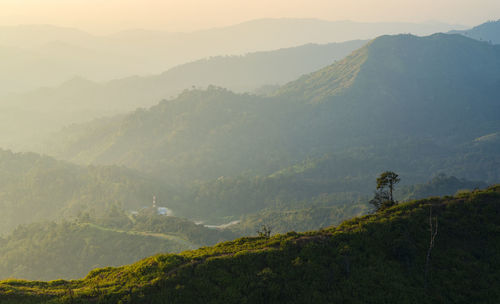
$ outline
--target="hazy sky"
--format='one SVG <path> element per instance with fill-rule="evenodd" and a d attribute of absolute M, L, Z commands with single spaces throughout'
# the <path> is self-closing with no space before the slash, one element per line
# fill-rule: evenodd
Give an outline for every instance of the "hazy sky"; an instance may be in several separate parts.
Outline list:
<path fill-rule="evenodd" d="M 298 0 L 0 0 L 0 25 L 33 24 L 50 24 L 75 27 L 97 33 L 107 33 L 120 30 L 134 28 L 159 29 L 174 31 L 185 31 L 229 25 L 253 19 L 286 17 L 317 18 L 329 20 L 380 21 L 408 21 L 412 22 L 437 21 L 457 24 L 474 25 L 490 19 L 500 19 L 500 0 Z"/>

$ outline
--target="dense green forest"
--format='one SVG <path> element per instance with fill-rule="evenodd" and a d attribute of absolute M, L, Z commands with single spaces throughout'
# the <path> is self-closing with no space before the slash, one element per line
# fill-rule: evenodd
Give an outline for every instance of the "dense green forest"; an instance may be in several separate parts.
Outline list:
<path fill-rule="evenodd" d="M 499 284 L 500 260 L 499 220 L 500 210 L 500 186 L 495 186 L 481 191 L 463 192 L 454 197 L 430 198 L 400 204 L 380 212 L 347 221 L 337 226 L 306 233 L 291 232 L 271 237 L 248 237 L 179 254 L 157 255 L 124 267 L 96 269 L 80 280 L 68 281 L 35 282 L 16 280 L 1 281 L 0 288 L 3 303 L 200 303 L 330 303 L 334 302 L 369 303 L 495 303 L 500 295 L 495 287 Z"/>

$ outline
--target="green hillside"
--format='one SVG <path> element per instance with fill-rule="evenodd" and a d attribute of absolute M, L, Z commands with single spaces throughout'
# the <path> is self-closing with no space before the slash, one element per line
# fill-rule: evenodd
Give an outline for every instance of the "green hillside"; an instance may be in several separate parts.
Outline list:
<path fill-rule="evenodd" d="M 365 132 L 367 141 L 372 136 L 379 140 L 383 134 L 392 136 L 419 137 L 441 140 L 447 139 L 454 143 L 496 132 L 499 127 L 497 116 L 499 106 L 498 101 L 500 74 L 500 47 L 477 41 L 458 35 L 435 34 L 427 37 L 417 37 L 409 35 L 381 36 L 342 61 L 292 82 L 282 88 L 279 94 L 287 96 L 303 96 L 304 101 L 320 103 L 317 108 L 330 115 L 330 120 L 322 120 L 324 129 L 331 131 L 340 128 L 339 121 L 342 125 L 343 134 L 361 135 Z M 329 80 L 332 74 L 335 81 Z"/>
<path fill-rule="evenodd" d="M 13 280 L 0 282 L 0 293 L 3 303 L 265 303 L 332 303 L 336 302 L 363 303 L 495 303 L 500 295 L 498 290 L 500 267 L 499 227 L 500 203 L 500 186 L 495 186 L 486 190 L 463 193 L 456 197 L 430 198 L 398 205 L 382 212 L 350 220 L 336 227 L 301 234 L 293 232 L 268 238 L 262 237 L 245 238 L 175 255 L 157 255 L 127 266 L 94 270 L 81 280 L 67 281 L 36 282 Z M 429 245 L 434 234 L 434 246 Z"/>

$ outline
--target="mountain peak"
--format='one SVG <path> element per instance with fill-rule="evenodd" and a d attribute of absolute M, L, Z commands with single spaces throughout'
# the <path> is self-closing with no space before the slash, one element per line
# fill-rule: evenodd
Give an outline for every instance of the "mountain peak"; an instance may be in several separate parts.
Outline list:
<path fill-rule="evenodd" d="M 408 80 L 410 84 L 417 84 L 414 82 L 425 82 L 423 76 L 427 74 L 444 78 L 448 78 L 448 82 L 469 80 L 478 82 L 479 78 L 487 83 L 496 82 L 498 77 L 480 68 L 500 64 L 499 52 L 500 48 L 459 35 L 439 33 L 423 37 L 406 34 L 381 36 L 371 41 L 344 59 L 320 70 L 304 76 L 282 87 L 277 94 L 288 97 L 297 96 L 312 103 L 321 102 L 330 98 L 353 92 L 354 85 L 378 85 L 371 89 L 381 89 L 390 85 L 392 87 L 403 79 Z M 465 71 L 471 74 L 466 76 Z M 473 75 L 480 77 L 475 79 Z"/>
<path fill-rule="evenodd" d="M 498 20 L 492 20 L 479 25 L 474 27 L 470 29 L 457 31 L 451 31 L 450 33 L 456 34 L 460 34 L 470 38 L 495 44 L 500 44 L 500 19 Z"/>

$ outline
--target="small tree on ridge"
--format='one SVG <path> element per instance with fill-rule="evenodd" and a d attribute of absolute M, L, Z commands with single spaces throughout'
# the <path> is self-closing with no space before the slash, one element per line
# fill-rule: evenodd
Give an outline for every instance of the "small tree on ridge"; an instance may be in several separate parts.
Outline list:
<path fill-rule="evenodd" d="M 377 179 L 377 190 L 374 197 L 369 203 L 375 207 L 376 211 L 385 209 L 392 206 L 396 204 L 393 195 L 394 189 L 396 184 L 400 182 L 399 175 L 391 171 L 386 171 L 381 174 Z"/>

